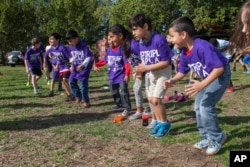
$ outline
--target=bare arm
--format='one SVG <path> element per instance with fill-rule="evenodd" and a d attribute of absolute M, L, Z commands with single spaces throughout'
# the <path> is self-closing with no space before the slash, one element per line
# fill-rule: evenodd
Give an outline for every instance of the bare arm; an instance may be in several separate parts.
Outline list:
<path fill-rule="evenodd" d="M 185 86 L 185 89 L 186 93 L 192 96 L 196 95 L 199 92 L 211 83 L 217 78 L 224 72 L 224 67 L 221 67 L 213 69 L 211 73 L 208 76 L 208 77 L 201 81 L 194 80 L 190 80 L 194 83 Z"/>
<path fill-rule="evenodd" d="M 142 63 L 135 67 L 135 71 L 138 72 L 153 71 L 165 68 L 166 67 L 169 65 L 169 61 L 162 61 L 155 64 L 147 65 L 146 65 Z"/>

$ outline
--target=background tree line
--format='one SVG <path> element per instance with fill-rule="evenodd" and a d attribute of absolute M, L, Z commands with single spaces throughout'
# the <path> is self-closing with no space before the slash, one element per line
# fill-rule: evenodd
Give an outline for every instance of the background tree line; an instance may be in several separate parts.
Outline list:
<path fill-rule="evenodd" d="M 12 50 L 20 50 L 25 51 L 29 43 L 30 39 L 34 36 L 39 36 L 45 45 L 47 45 L 48 35 L 53 32 L 59 32 L 63 38 L 65 33 L 68 29 L 72 28 L 76 29 L 84 40 L 85 40 L 90 44 L 102 37 L 110 26 L 115 23 L 119 23 L 127 26 L 130 17 L 137 12 L 144 12 L 150 16 L 153 21 L 154 30 L 165 34 L 168 26 L 174 19 L 180 16 L 185 15 L 192 18 L 199 34 L 230 34 L 234 26 L 237 12 L 244 1 L 245 0 L 157 0 L 0 0 L 0 54 L 3 61 L 5 53 Z M 65 42 L 64 37 L 61 42 Z"/>

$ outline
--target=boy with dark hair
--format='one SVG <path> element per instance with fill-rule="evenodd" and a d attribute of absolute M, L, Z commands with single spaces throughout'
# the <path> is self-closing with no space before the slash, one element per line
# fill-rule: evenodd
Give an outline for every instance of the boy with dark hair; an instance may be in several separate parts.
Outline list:
<path fill-rule="evenodd" d="M 132 31 L 133 35 L 135 39 L 140 40 L 139 49 L 140 53 L 140 57 L 143 62 L 134 68 L 136 72 L 146 72 L 145 80 L 148 80 L 147 84 L 145 84 L 147 92 L 148 100 L 152 107 L 153 112 L 152 117 L 152 122 L 154 125 L 150 131 L 150 135 L 157 137 L 163 137 L 171 129 L 171 125 L 166 116 L 165 106 L 162 102 L 162 98 L 164 97 L 165 91 L 163 87 L 163 84 L 166 79 L 170 79 L 172 71 L 171 72 L 170 60 L 173 54 L 170 49 L 165 38 L 161 35 L 157 33 L 152 31 L 152 27 L 151 20 L 148 16 L 143 13 L 139 13 L 130 18 L 129 26 Z"/>
<path fill-rule="evenodd" d="M 42 74 L 42 70 L 41 72 L 42 67 L 41 50 L 39 49 L 41 44 L 39 39 L 37 37 L 33 37 L 31 41 L 31 47 L 26 51 L 25 58 L 25 65 L 27 74 L 29 75 L 30 72 L 31 76 L 31 79 L 33 87 L 34 93 L 36 95 L 38 94 L 37 87 L 38 89 L 37 81 L 41 78 Z"/>
<path fill-rule="evenodd" d="M 207 41 L 198 38 L 194 38 L 195 30 L 192 20 L 187 17 L 180 17 L 171 23 L 169 27 L 169 35 L 171 36 L 171 40 L 178 48 L 182 48 L 179 67 L 178 72 L 172 79 L 165 81 L 165 88 L 168 88 L 172 86 L 178 81 L 184 77 L 191 69 L 201 77 L 203 81 L 195 80 L 191 80 L 190 84 L 185 86 L 185 90 L 188 95 L 192 96 L 196 95 L 194 107 L 196 114 L 197 127 L 199 131 L 201 138 L 199 142 L 195 143 L 193 147 L 201 150 L 206 149 L 206 155 L 212 155 L 216 154 L 227 139 L 226 135 L 219 126 L 219 121 L 217 116 L 217 112 L 215 108 L 216 103 L 220 100 L 229 84 L 230 80 L 231 72 L 230 74 L 229 60 L 224 56 L 211 44 Z"/>

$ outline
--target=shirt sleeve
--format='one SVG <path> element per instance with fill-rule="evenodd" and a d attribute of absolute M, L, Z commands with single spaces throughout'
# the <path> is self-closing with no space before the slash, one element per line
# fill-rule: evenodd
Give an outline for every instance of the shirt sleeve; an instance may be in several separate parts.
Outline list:
<path fill-rule="evenodd" d="M 124 64 L 125 70 L 125 76 L 129 76 L 131 73 L 130 64 L 131 63 L 127 62 Z"/>

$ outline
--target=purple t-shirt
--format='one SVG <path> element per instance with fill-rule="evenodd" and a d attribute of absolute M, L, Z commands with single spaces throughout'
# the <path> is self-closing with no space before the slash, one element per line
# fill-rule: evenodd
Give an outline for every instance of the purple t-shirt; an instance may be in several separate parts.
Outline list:
<path fill-rule="evenodd" d="M 69 60 L 70 54 L 68 50 L 64 45 L 60 44 L 56 47 L 50 47 L 46 53 L 46 59 L 48 59 L 51 63 L 55 65 L 55 64 L 59 63 L 59 71 L 63 71 L 64 70 L 69 69 L 68 63 L 69 65 Z M 50 54 L 52 57 L 51 59 L 49 56 Z"/>
<path fill-rule="evenodd" d="M 29 47 L 25 54 L 25 59 L 27 60 L 27 64 L 29 68 L 39 68 L 40 70 L 41 66 L 40 62 L 39 60 L 41 52 L 40 48 L 35 50 L 31 48 L 33 47 Z"/>
<path fill-rule="evenodd" d="M 214 46 L 207 41 L 197 38 L 194 41 L 193 47 L 191 52 L 190 55 L 186 55 L 186 48 L 183 48 L 181 54 L 180 59 L 180 63 L 178 69 L 178 71 L 184 74 L 187 74 L 190 70 L 191 69 L 198 74 L 201 78 L 206 78 L 214 68 L 217 68 L 225 66 L 229 63 L 229 60 L 224 57 Z"/>
<path fill-rule="evenodd" d="M 110 84 L 116 84 L 121 83 L 124 81 L 125 75 L 125 64 L 127 63 L 127 59 L 125 57 L 123 52 L 123 48 L 121 47 L 120 47 L 113 49 L 110 47 L 109 47 L 106 54 L 104 58 L 104 60 L 108 65 L 108 75 Z"/>
<path fill-rule="evenodd" d="M 81 41 L 75 46 L 69 46 L 70 58 L 72 61 L 73 70 L 72 70 L 70 78 L 73 79 L 75 79 L 83 81 L 88 81 L 90 72 L 93 64 L 93 55 L 92 53 L 87 46 L 83 41 Z M 87 67 L 84 67 L 80 72 L 76 71 L 76 67 L 82 64 L 87 57 L 89 57 L 91 58 L 89 63 L 88 63 Z"/>
<path fill-rule="evenodd" d="M 146 42 L 140 40 L 140 49 L 139 47 L 140 53 L 140 57 L 142 61 L 145 65 L 155 64 L 161 61 L 169 61 L 170 63 L 171 58 L 173 55 L 173 53 L 169 47 L 165 38 L 161 35 L 157 33 L 153 32 L 151 35 L 150 40 Z"/>
<path fill-rule="evenodd" d="M 130 49 L 130 53 L 131 51 L 130 56 L 128 59 L 128 60 L 132 67 L 134 67 L 140 64 L 142 61 L 140 57 L 139 45 L 139 41 L 134 39 L 131 40 Z"/>

